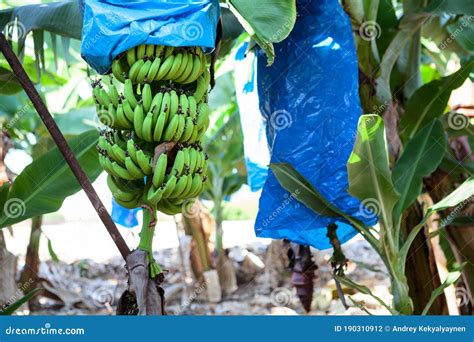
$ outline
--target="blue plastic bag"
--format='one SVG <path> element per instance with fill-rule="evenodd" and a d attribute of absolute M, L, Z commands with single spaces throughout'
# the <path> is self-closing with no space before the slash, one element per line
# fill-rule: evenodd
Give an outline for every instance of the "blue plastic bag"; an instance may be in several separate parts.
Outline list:
<path fill-rule="evenodd" d="M 245 58 L 245 53 L 249 43 L 243 43 L 237 51 L 235 56 L 234 73 L 235 77 L 236 97 L 239 108 L 241 123 L 244 139 L 244 152 L 247 171 L 247 183 L 250 187 L 251 191 L 259 191 L 263 186 L 267 177 L 270 158 L 265 129 L 265 122 L 260 113 L 259 106 L 259 100 L 256 82 L 256 63 L 257 61 L 253 52 L 250 52 Z"/>
<path fill-rule="evenodd" d="M 112 198 L 112 212 L 111 216 L 114 222 L 128 228 L 132 228 L 138 225 L 137 214 L 142 208 L 128 209 L 121 206 Z"/>
<path fill-rule="evenodd" d="M 216 34 L 216 27 L 220 16 L 218 0 L 178 0 L 154 1 L 136 0 L 132 1 L 112 0 L 99 1 L 95 0 L 84 0 L 84 13 L 81 52 L 82 56 L 93 69 L 102 74 L 108 72 L 113 59 L 121 53 L 141 44 L 149 44 L 181 47 L 188 46 L 199 46 L 207 50 L 214 49 Z"/>
<path fill-rule="evenodd" d="M 337 0 L 297 0 L 298 15 L 295 27 L 287 40 L 275 45 L 276 61 L 271 67 L 266 67 L 266 57 L 260 52 L 257 73 L 260 109 L 267 122 L 267 134 L 271 155 L 271 162 L 288 162 L 313 184 L 315 188 L 339 208 L 368 224 L 376 224 L 376 218 L 370 216 L 358 200 L 350 196 L 347 191 L 348 185 L 346 164 L 354 144 L 358 120 L 361 113 L 358 90 L 358 70 L 357 59 L 350 22 Z M 258 237 L 287 238 L 295 242 L 323 249 L 331 247 L 327 236 L 327 226 L 336 219 L 319 216 L 298 201 L 280 186 L 273 173 L 270 171 L 261 196 L 255 228 Z M 358 233 L 347 223 L 336 221 L 338 237 L 343 243 Z"/>

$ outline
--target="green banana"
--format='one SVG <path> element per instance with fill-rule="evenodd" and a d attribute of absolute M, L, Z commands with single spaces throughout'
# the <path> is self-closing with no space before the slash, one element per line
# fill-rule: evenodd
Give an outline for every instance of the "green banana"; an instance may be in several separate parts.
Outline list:
<path fill-rule="evenodd" d="M 178 198 L 179 196 L 184 190 L 186 188 L 188 176 L 186 175 L 184 175 L 179 178 L 173 191 L 169 196 L 169 198 Z"/>
<path fill-rule="evenodd" d="M 177 114 L 178 118 L 178 124 L 175 135 L 173 136 L 172 140 L 175 141 L 179 141 L 181 138 L 184 132 L 185 125 L 186 121 L 186 116 L 183 114 Z"/>
<path fill-rule="evenodd" d="M 145 84 L 143 87 L 141 95 L 142 95 L 142 98 L 144 110 L 145 112 L 149 112 L 151 107 L 151 102 L 152 104 L 153 97 L 150 84 Z"/>
<path fill-rule="evenodd" d="M 188 198 L 190 194 L 191 186 L 192 188 L 193 177 L 192 175 L 188 175 L 187 177 L 187 181 L 186 185 L 184 189 L 179 195 L 180 198 Z"/>
<path fill-rule="evenodd" d="M 204 75 L 203 75 L 198 78 L 195 92 L 194 93 L 195 100 L 199 103 L 202 99 L 207 91 L 209 86 L 210 85 L 206 84 Z"/>
<path fill-rule="evenodd" d="M 194 174 L 193 176 L 191 188 L 187 194 L 188 197 L 194 197 L 198 195 L 202 186 L 202 179 L 200 175 L 198 174 Z"/>
<path fill-rule="evenodd" d="M 180 176 L 182 173 L 184 166 L 184 155 L 182 150 L 179 150 L 176 155 L 174 163 L 171 172 L 177 176 Z"/>
<path fill-rule="evenodd" d="M 174 51 L 174 47 L 170 46 L 166 46 L 165 49 L 165 50 L 164 54 L 165 58 L 169 58 L 173 53 Z"/>
<path fill-rule="evenodd" d="M 117 107 L 118 106 L 120 97 L 118 93 L 117 89 L 112 83 L 109 87 L 108 96 L 115 107 Z"/>
<path fill-rule="evenodd" d="M 152 64 L 151 60 L 147 60 L 141 67 L 137 75 L 136 80 L 137 83 L 142 84 L 145 82 L 145 79 L 150 69 Z"/>
<path fill-rule="evenodd" d="M 112 68 L 111 66 L 112 73 L 115 77 L 118 80 L 123 83 L 125 80 L 125 73 L 122 68 L 120 59 L 115 59 L 112 63 Z"/>
<path fill-rule="evenodd" d="M 127 150 L 128 154 L 136 164 L 138 164 L 138 160 L 137 153 L 138 151 L 134 141 L 131 139 L 127 141 Z"/>
<path fill-rule="evenodd" d="M 126 156 L 125 151 L 116 144 L 114 144 L 113 146 L 112 144 L 111 150 L 113 159 L 123 165 L 124 165 Z"/>
<path fill-rule="evenodd" d="M 158 142 L 160 141 L 163 134 L 163 133 L 167 118 L 167 114 L 164 112 L 162 112 L 158 117 L 157 122 L 156 122 L 153 134 L 153 141 Z"/>
<path fill-rule="evenodd" d="M 196 122 L 198 129 L 202 128 L 204 125 L 207 119 L 208 119 L 209 111 L 208 105 L 205 103 L 200 103 L 198 109 L 198 116 Z"/>
<path fill-rule="evenodd" d="M 170 80 L 174 79 L 179 68 L 182 62 L 183 56 L 183 54 L 182 53 L 178 53 L 178 54 L 174 56 L 173 64 L 171 68 L 167 74 L 165 75 L 163 79 L 166 80 Z"/>
<path fill-rule="evenodd" d="M 117 162 L 113 161 L 111 164 L 111 169 L 113 170 L 114 174 L 123 179 L 128 180 L 132 180 L 136 179 L 131 175 L 127 169 L 119 165 Z"/>
<path fill-rule="evenodd" d="M 169 56 L 171 57 L 166 58 L 161 65 L 159 70 L 154 80 L 157 81 L 161 80 L 165 77 L 172 67 L 173 65 L 174 60 L 174 56 Z"/>
<path fill-rule="evenodd" d="M 136 198 L 130 201 L 123 201 L 116 198 L 116 202 L 121 206 L 128 209 L 132 209 L 137 208 L 140 200 L 140 196 L 137 196 Z"/>
<path fill-rule="evenodd" d="M 158 92 L 153 98 L 153 99 L 150 106 L 152 111 L 156 115 L 160 114 L 162 100 L 163 98 L 163 94 L 162 92 Z"/>
<path fill-rule="evenodd" d="M 140 60 L 144 58 L 146 53 L 146 46 L 147 45 L 143 44 L 136 47 L 136 56 L 138 60 Z"/>
<path fill-rule="evenodd" d="M 193 65 L 193 59 L 191 55 L 188 59 L 185 71 L 183 73 L 180 77 L 175 79 L 174 81 L 177 83 L 182 83 L 188 78 L 192 71 Z"/>
<path fill-rule="evenodd" d="M 180 103 L 179 98 L 175 90 L 172 90 L 170 93 L 170 113 L 173 113 L 173 115 L 178 112 L 179 106 Z"/>
<path fill-rule="evenodd" d="M 172 140 L 176 133 L 178 127 L 179 121 L 179 116 L 181 115 L 174 115 L 167 126 L 165 131 L 164 133 L 163 140 L 166 141 L 172 141 Z"/>
<path fill-rule="evenodd" d="M 136 56 L 136 52 L 135 48 L 131 48 L 126 52 L 126 56 L 127 62 L 130 67 L 135 63 L 137 59 Z"/>
<path fill-rule="evenodd" d="M 154 206 L 160 201 L 163 195 L 164 190 L 161 188 L 156 189 L 156 190 L 152 187 L 150 187 L 150 189 L 148 191 L 146 200 L 151 204 Z"/>
<path fill-rule="evenodd" d="M 126 202 L 134 200 L 140 192 L 138 191 L 127 191 L 117 184 L 118 183 L 110 173 L 107 177 L 107 184 L 114 198 Z"/>
<path fill-rule="evenodd" d="M 129 79 L 127 79 L 124 84 L 124 97 L 129 103 L 133 110 L 134 109 L 135 109 L 137 105 L 137 100 L 135 96 L 132 81 Z"/>
<path fill-rule="evenodd" d="M 143 139 L 142 131 L 142 127 L 144 123 L 144 115 L 143 106 L 142 104 L 138 104 L 135 108 L 134 113 L 134 130 L 136 134 L 139 138 Z"/>
<path fill-rule="evenodd" d="M 191 73 L 188 77 L 183 83 L 186 84 L 192 83 L 192 82 L 196 81 L 201 74 L 202 69 L 202 65 L 201 60 L 199 56 L 195 55 L 193 59 L 193 65 Z"/>
<path fill-rule="evenodd" d="M 161 59 L 158 57 L 156 57 L 153 61 L 153 62 L 146 77 L 146 82 L 153 82 L 160 68 L 161 63 Z"/>
<path fill-rule="evenodd" d="M 153 119 L 153 113 L 151 112 L 149 112 L 146 116 L 143 122 L 142 131 L 141 129 L 142 139 L 143 139 L 148 142 L 152 142 L 153 140 L 153 133 L 152 129 Z"/>
<path fill-rule="evenodd" d="M 142 59 L 139 59 L 133 64 L 129 71 L 129 79 L 134 83 L 136 82 L 138 75 L 142 67 L 145 63 L 146 62 Z"/>
<path fill-rule="evenodd" d="M 151 158 L 144 153 L 143 150 L 138 150 L 136 156 L 137 156 L 138 164 L 141 169 L 146 176 L 149 176 L 152 172 L 152 165 Z"/>
<path fill-rule="evenodd" d="M 196 118 L 197 110 L 197 102 L 194 96 L 190 96 L 188 97 L 189 109 L 189 116 L 193 118 Z"/>
<path fill-rule="evenodd" d="M 145 176 L 140 167 L 136 165 L 133 161 L 130 156 L 127 156 L 125 159 L 125 167 L 126 169 L 133 178 L 134 179 L 141 179 Z"/>
<path fill-rule="evenodd" d="M 112 103 L 109 97 L 109 96 L 105 90 L 101 88 L 99 88 L 98 93 L 98 99 L 99 103 L 107 108 L 109 105 L 110 104 Z"/>
<path fill-rule="evenodd" d="M 117 122 L 123 129 L 127 129 L 128 130 L 133 129 L 133 125 L 128 121 L 124 113 L 123 105 L 121 104 L 119 104 L 119 105 L 116 112 L 116 116 Z"/>
<path fill-rule="evenodd" d="M 186 117 L 186 121 L 183 134 L 182 135 L 179 141 L 184 142 L 188 141 L 189 139 L 192 135 L 194 129 L 194 125 L 193 120 L 190 116 Z"/>
<path fill-rule="evenodd" d="M 198 129 L 196 125 L 193 130 L 193 132 L 190 138 L 190 139 L 186 142 L 191 144 L 195 142 L 196 142 L 197 137 L 199 129 L 198 131 Z"/>
<path fill-rule="evenodd" d="M 123 109 L 125 116 L 126 117 L 128 121 L 133 122 L 134 120 L 134 111 L 128 100 L 128 99 L 125 98 L 122 102 Z"/>
<path fill-rule="evenodd" d="M 165 92 L 163 95 L 162 101 L 161 104 L 160 113 L 163 112 L 170 113 L 170 109 L 171 105 L 170 100 L 171 102 L 171 97 L 169 92 Z"/>
<path fill-rule="evenodd" d="M 188 167 L 189 165 L 189 170 L 190 174 L 193 174 L 195 172 L 198 159 L 198 153 L 196 149 L 192 148 L 190 148 L 189 152 L 190 160 Z"/>
<path fill-rule="evenodd" d="M 164 153 L 159 156 L 155 167 L 153 176 L 152 180 L 153 186 L 158 187 L 159 187 L 163 184 L 165 177 L 167 166 L 168 159 L 166 153 Z"/>
<path fill-rule="evenodd" d="M 146 45 L 146 50 L 145 55 L 148 57 L 154 57 L 155 55 L 155 46 L 153 45 Z"/>
<path fill-rule="evenodd" d="M 188 114 L 189 104 L 188 98 L 185 94 L 181 94 L 179 99 L 179 103 L 181 111 L 181 113 L 185 114 L 186 115 Z"/>
<path fill-rule="evenodd" d="M 188 62 L 189 54 L 186 52 L 184 52 L 178 69 L 174 75 L 174 78 L 172 79 L 176 79 L 178 78 L 182 75 L 186 68 Z"/>
<path fill-rule="evenodd" d="M 162 198 L 168 198 L 172 192 L 173 192 L 177 182 L 177 177 L 174 175 L 173 175 L 169 177 L 165 185 Z"/>

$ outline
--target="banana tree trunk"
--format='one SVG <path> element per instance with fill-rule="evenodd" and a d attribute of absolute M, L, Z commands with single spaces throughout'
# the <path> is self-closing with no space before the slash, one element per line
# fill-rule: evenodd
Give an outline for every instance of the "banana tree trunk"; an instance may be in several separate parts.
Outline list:
<path fill-rule="evenodd" d="M 461 302 L 461 313 L 470 315 L 473 313 L 472 308 L 472 300 L 474 293 L 474 266 L 471 264 L 474 259 L 474 225 L 470 225 L 462 227 L 453 226 L 448 224 L 445 229 L 447 230 L 451 247 L 453 250 L 458 263 L 467 262 L 462 272 L 463 281 L 467 289 L 459 291 L 458 296 Z M 425 180 L 425 184 L 434 202 L 437 202 L 456 189 L 456 183 L 449 175 L 438 169 L 431 177 Z M 448 217 L 455 210 L 460 211 L 456 214 L 456 218 L 460 218 L 472 211 L 472 201 L 464 208 L 460 208 L 449 209 L 442 213 L 442 217 Z"/>
<path fill-rule="evenodd" d="M 414 310 L 414 314 L 419 315 L 427 304 L 434 290 L 441 285 L 441 282 L 429 236 L 428 229 L 425 227 L 418 235 L 410 248 L 408 257 L 406 263 L 406 269 L 405 274 L 407 278 L 409 289 L 409 294 L 413 302 Z M 410 208 L 403 221 L 402 230 L 406 238 L 410 232 L 410 229 L 419 223 L 422 215 L 421 210 L 417 204 Z M 444 315 L 448 314 L 448 310 L 446 298 L 443 294 L 437 298 L 429 310 L 428 314 L 433 315 Z"/>
<path fill-rule="evenodd" d="M 20 282 L 23 288 L 28 292 L 38 287 L 38 277 L 40 260 L 39 255 L 39 249 L 43 216 L 37 216 L 32 219 L 30 237 L 29 243 L 27 248 L 24 267 L 20 277 Z M 34 296 L 28 303 L 30 311 L 36 311 L 40 309 L 38 298 L 38 296 Z"/>
<path fill-rule="evenodd" d="M 215 209 L 216 231 L 216 240 L 217 262 L 217 269 L 219 277 L 219 281 L 221 286 L 222 292 L 225 294 L 231 294 L 237 290 L 237 281 L 234 267 L 232 261 L 228 256 L 223 246 L 223 229 L 222 225 L 223 219 L 223 215 L 222 200 L 217 200 L 219 201 L 215 201 Z"/>
<path fill-rule="evenodd" d="M 182 215 L 182 220 L 185 231 L 187 235 L 192 236 L 191 255 L 191 266 L 194 274 L 197 279 L 202 280 L 203 278 L 203 273 L 211 269 L 212 267 L 211 254 L 209 247 L 209 235 L 205 233 L 211 229 L 207 225 L 213 224 L 213 222 L 208 211 L 207 213 L 201 203 L 195 202 L 196 209 L 193 209 L 192 213 L 197 213 L 194 215 Z"/>

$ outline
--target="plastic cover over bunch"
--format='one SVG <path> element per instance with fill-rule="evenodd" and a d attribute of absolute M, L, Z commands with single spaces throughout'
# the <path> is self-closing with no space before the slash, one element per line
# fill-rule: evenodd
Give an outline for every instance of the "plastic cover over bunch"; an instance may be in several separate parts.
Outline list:
<path fill-rule="evenodd" d="M 285 41 L 275 45 L 276 61 L 271 67 L 266 67 L 266 59 L 262 52 L 259 56 L 257 76 L 261 111 L 267 122 L 267 135 L 273 163 L 286 162 L 292 165 L 323 195 L 341 209 L 368 224 L 374 224 L 375 219 L 358 201 L 347 193 L 348 183 L 346 165 L 355 140 L 358 119 L 361 113 L 358 90 L 358 68 L 350 21 L 336 0 L 297 0 L 298 17 L 293 31 Z M 287 238 L 298 243 L 311 245 L 319 249 L 332 247 L 326 237 L 328 224 L 333 223 L 336 219 L 319 216 L 299 202 L 280 186 L 274 175 L 270 171 L 262 193 L 255 229 L 258 237 Z M 348 223 L 336 222 L 339 226 L 337 233 L 342 243 L 358 234 Z"/>

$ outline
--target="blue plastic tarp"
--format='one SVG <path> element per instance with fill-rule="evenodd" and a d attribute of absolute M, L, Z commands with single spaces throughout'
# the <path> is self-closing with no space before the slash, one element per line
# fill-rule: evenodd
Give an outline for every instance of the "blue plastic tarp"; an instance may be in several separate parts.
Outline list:
<path fill-rule="evenodd" d="M 376 218 L 367 214 L 368 210 L 362 207 L 360 202 L 348 194 L 347 162 L 355 141 L 358 119 L 362 115 L 358 91 L 358 71 L 357 58 L 350 22 L 337 0 L 297 0 L 298 17 L 294 29 L 288 38 L 275 46 L 276 61 L 271 67 L 266 67 L 266 57 L 260 52 L 257 73 L 260 109 L 267 123 L 267 136 L 271 153 L 271 163 L 288 162 L 313 184 L 315 188 L 340 209 L 368 224 L 376 224 Z M 259 211 L 255 226 L 256 234 L 261 237 L 286 238 L 300 244 L 312 245 L 320 250 L 331 247 L 327 236 L 327 225 L 334 222 L 333 218 L 319 216 L 298 201 L 280 186 L 270 170 L 259 204 Z M 338 236 L 342 243 L 358 234 L 354 228 L 345 222 L 337 221 L 338 227 Z"/>
<path fill-rule="evenodd" d="M 207 50 L 214 49 L 216 34 L 216 27 L 220 16 L 218 0 L 179 0 L 153 1 L 137 0 L 133 1 L 113 0 L 98 1 L 94 0 L 84 0 L 83 29 L 81 51 L 82 56 L 93 69 L 102 74 L 109 71 L 111 63 L 116 56 L 129 49 L 142 44 L 150 44 L 180 47 L 189 46 L 199 46 Z"/>

